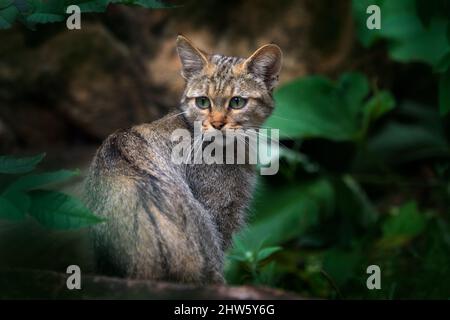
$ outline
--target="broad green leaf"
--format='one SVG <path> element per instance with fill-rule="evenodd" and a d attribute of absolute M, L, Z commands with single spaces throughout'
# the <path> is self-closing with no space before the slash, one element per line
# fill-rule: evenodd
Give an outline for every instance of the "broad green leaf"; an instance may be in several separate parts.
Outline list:
<path fill-rule="evenodd" d="M 391 93 L 387 91 L 381 91 L 376 94 L 365 104 L 364 109 L 364 114 L 372 121 L 377 119 L 383 115 L 387 112 L 392 110 L 395 105 L 395 101 Z"/>
<path fill-rule="evenodd" d="M 52 229 L 73 229 L 80 228 L 99 223 L 104 220 L 99 217 L 95 216 L 92 212 L 83 205 L 80 200 L 62 193 L 51 191 L 32 191 L 31 196 L 32 202 L 30 210 L 30 214 L 43 225 Z"/>
<path fill-rule="evenodd" d="M 415 104 L 411 102 L 406 102 L 399 107 L 398 114 L 402 119 L 402 121 L 393 121 L 389 122 L 383 127 L 369 141 L 367 147 L 369 154 L 386 163 L 391 164 L 398 164 L 434 157 L 450 157 L 450 152 L 448 142 L 447 142 L 441 120 L 436 110 Z"/>
<path fill-rule="evenodd" d="M 343 73 L 337 83 L 340 95 L 344 98 L 345 108 L 349 110 L 349 114 L 353 116 L 355 121 L 357 116 L 361 111 L 361 102 L 368 96 L 369 92 L 369 84 L 367 79 L 365 75 L 358 73 Z"/>
<path fill-rule="evenodd" d="M 450 110 L 450 68 L 447 72 L 442 75 L 441 76 L 439 83 L 439 106 L 440 114 L 442 115 L 446 115 Z"/>
<path fill-rule="evenodd" d="M 17 208 L 21 211 L 25 213 L 27 213 L 29 209 L 31 204 L 31 200 L 28 194 L 20 190 L 7 190 L 2 194 L 0 196 L 6 199 Z"/>
<path fill-rule="evenodd" d="M 382 116 L 386 113 L 394 109 L 395 105 L 395 101 L 391 93 L 387 91 L 380 91 L 370 98 L 364 106 L 363 109 L 363 127 L 366 131 L 370 123 L 376 120 Z"/>
<path fill-rule="evenodd" d="M 312 226 L 317 225 L 321 214 L 326 214 L 331 210 L 334 205 L 334 196 L 333 191 L 329 182 L 325 180 L 319 180 L 311 183 L 296 185 L 287 185 L 282 187 L 261 189 L 257 192 L 253 207 L 251 211 L 255 213 L 252 224 L 247 228 L 237 235 L 237 239 L 242 242 L 241 246 L 248 250 L 254 251 L 259 249 L 261 244 L 268 246 L 277 246 L 287 241 L 301 236 L 306 230 Z"/>
<path fill-rule="evenodd" d="M 257 261 L 261 261 L 267 258 L 273 254 L 281 250 L 282 248 L 278 246 L 274 247 L 270 247 L 264 248 L 259 251 L 258 251 L 256 259 Z"/>
<path fill-rule="evenodd" d="M 12 5 L 14 1 L 15 0 L 0 0 L 0 9 L 3 9 Z"/>
<path fill-rule="evenodd" d="M 15 220 L 22 220 L 25 215 L 26 214 L 14 205 L 7 199 L 3 197 L 0 197 L 0 219 Z"/>
<path fill-rule="evenodd" d="M 323 269 L 330 278 L 334 281 L 336 285 L 341 286 L 355 275 L 357 269 L 360 265 L 361 255 L 358 251 L 346 251 L 339 249 L 331 249 L 325 253 L 323 263 Z"/>
<path fill-rule="evenodd" d="M 363 100 L 368 93 L 368 87 L 367 80 L 361 74 L 343 74 L 337 83 L 321 76 L 313 76 L 295 80 L 283 86 L 274 93 L 277 107 L 267 123 L 268 127 L 280 130 L 280 138 L 302 138 L 321 137 L 336 141 L 343 141 L 352 140 L 356 138 L 361 126 L 360 115 Z"/>
<path fill-rule="evenodd" d="M 239 255 L 228 255 L 227 257 L 232 260 L 238 261 L 239 262 L 243 262 L 247 261 L 247 258 L 245 256 Z"/>
<path fill-rule="evenodd" d="M 410 0 L 400 0 L 392 1 L 380 0 L 376 1 L 366 0 L 353 0 L 353 11 L 357 24 L 358 36 L 363 45 L 368 46 L 372 45 L 377 39 L 383 39 L 387 41 L 390 55 L 394 60 L 402 62 L 423 62 L 435 67 L 446 53 L 450 53 L 450 43 L 447 39 L 448 19 L 448 14 L 443 10 L 439 9 L 443 4 L 448 13 L 448 4 L 442 2 L 438 5 L 434 7 L 435 1 L 427 1 L 420 6 L 430 12 L 424 12 L 423 8 L 419 13 L 416 5 L 416 1 Z M 380 30 L 368 30 L 365 23 L 368 16 L 364 9 L 371 4 L 375 4 L 379 5 L 382 13 L 382 26 Z"/>
<path fill-rule="evenodd" d="M 59 170 L 60 171 L 51 172 L 36 174 L 32 174 L 21 177 L 12 183 L 8 188 L 8 190 L 29 190 L 44 186 L 51 183 L 55 183 L 64 181 L 69 179 L 79 174 L 79 171 Z"/>
<path fill-rule="evenodd" d="M 10 156 L 0 156 L 0 173 L 7 174 L 15 174 L 26 173 L 34 170 L 36 165 L 41 162 L 45 155 L 46 154 L 41 154 L 36 156 L 23 158 L 17 158 Z"/>
<path fill-rule="evenodd" d="M 441 58 L 441 59 L 438 63 L 434 68 L 434 71 L 437 73 L 445 73 L 450 67 L 450 52 L 449 52 Z"/>
<path fill-rule="evenodd" d="M 370 151 L 387 163 L 396 164 L 428 158 L 448 156 L 449 152 L 447 143 L 443 137 L 431 132 L 425 127 L 419 125 L 396 123 L 390 123 L 377 135 L 370 141 L 369 146 Z"/>
<path fill-rule="evenodd" d="M 392 58 L 395 60 L 402 62 L 423 62 L 433 66 L 437 65 L 444 55 L 450 52 L 450 47 L 446 39 L 446 22 L 442 20 L 435 20 L 433 19 L 431 23 L 430 30 L 421 30 L 412 32 L 400 40 L 395 40 L 391 42 L 389 51 Z M 397 28 L 401 28 L 401 25 L 405 23 L 401 21 L 393 27 Z"/>
<path fill-rule="evenodd" d="M 423 213 L 419 211 L 415 202 L 408 202 L 400 207 L 393 209 L 391 215 L 388 220 L 386 220 L 382 227 L 383 233 L 383 244 L 388 245 L 400 245 L 421 234 L 425 227 L 426 219 Z"/>
<path fill-rule="evenodd" d="M 65 8 L 66 9 L 65 1 L 55 0 L 48 0 L 44 1 L 33 1 L 32 6 L 33 9 L 31 14 L 27 18 L 26 20 L 31 23 L 48 23 L 57 22 L 65 20 L 66 16 Z"/>
<path fill-rule="evenodd" d="M 0 10 L 0 29 L 3 29 L 10 28 L 14 22 L 19 12 L 17 8 L 13 6 L 10 6 Z"/>

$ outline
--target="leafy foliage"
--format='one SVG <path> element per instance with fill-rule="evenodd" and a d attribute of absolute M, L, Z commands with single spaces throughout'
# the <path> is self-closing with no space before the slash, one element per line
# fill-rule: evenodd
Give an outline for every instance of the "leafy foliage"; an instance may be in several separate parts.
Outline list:
<path fill-rule="evenodd" d="M 77 199 L 71 196 L 55 191 L 42 189 L 42 187 L 52 184 L 63 182 L 77 175 L 77 171 L 60 170 L 55 172 L 31 173 L 39 162 L 46 156 L 42 154 L 33 157 L 23 158 L 16 158 L 9 156 L 0 156 L 0 173 L 7 175 L 13 175 L 13 178 L 4 183 L 0 190 L 0 219 L 17 220 L 23 220 L 28 215 L 34 218 L 45 227 L 56 229 L 72 229 L 79 228 L 98 223 L 103 220 L 92 213 Z"/>
<path fill-rule="evenodd" d="M 17 19 L 27 27 L 34 29 L 36 24 L 43 23 L 50 23 L 63 21 L 67 17 L 66 12 L 69 5 L 77 5 L 82 13 L 95 12 L 105 12 L 110 4 L 114 4 L 135 5 L 147 8 L 164 8 L 169 7 L 159 0 L 69 0 L 0 0 L 0 29 L 10 28 Z"/>
<path fill-rule="evenodd" d="M 5 174 L 10 174 L 27 173 L 33 170 L 37 164 L 41 162 L 45 155 L 46 154 L 42 154 L 33 157 L 17 159 L 13 157 L 7 156 L 0 157 L 0 173 Z"/>
<path fill-rule="evenodd" d="M 394 104 L 391 94 L 384 91 L 376 93 L 370 100 L 365 99 L 369 96 L 369 84 L 367 80 L 362 74 L 354 73 L 348 73 L 342 75 L 336 83 L 322 76 L 315 76 L 296 80 L 282 87 L 276 92 L 277 108 L 267 125 L 273 128 L 280 128 L 280 138 L 297 138 L 324 137 L 336 141 L 357 140 L 364 134 L 370 121 L 374 120 L 393 108 Z"/>
<path fill-rule="evenodd" d="M 450 3 L 445 0 L 399 0 L 395 1 L 381 0 L 353 0 L 353 8 L 359 39 L 364 46 L 369 47 L 381 39 L 387 42 L 390 56 L 395 60 L 401 62 L 421 62 L 430 66 L 440 74 L 439 87 L 439 106 L 441 114 L 446 115 L 450 109 L 450 84 L 449 80 L 450 50 L 449 32 L 450 28 Z M 382 27 L 378 30 L 370 30 L 366 28 L 365 20 L 367 20 L 366 7 L 374 3 L 380 7 L 382 14 Z"/>

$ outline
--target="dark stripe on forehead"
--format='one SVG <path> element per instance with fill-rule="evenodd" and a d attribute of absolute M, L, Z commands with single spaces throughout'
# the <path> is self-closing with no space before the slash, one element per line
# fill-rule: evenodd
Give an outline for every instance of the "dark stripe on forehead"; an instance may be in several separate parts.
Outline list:
<path fill-rule="evenodd" d="M 217 72 L 226 71 L 231 71 L 232 66 L 236 65 L 237 64 L 243 60 L 242 58 L 229 56 L 218 55 L 214 55 L 211 60 L 212 63 L 216 65 L 217 69 Z"/>

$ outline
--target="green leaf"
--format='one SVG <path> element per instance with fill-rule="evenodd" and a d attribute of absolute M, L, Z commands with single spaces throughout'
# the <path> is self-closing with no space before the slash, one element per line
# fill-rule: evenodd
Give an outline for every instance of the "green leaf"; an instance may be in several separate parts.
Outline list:
<path fill-rule="evenodd" d="M 26 214 L 14 205 L 7 199 L 3 197 L 0 197 L 0 219 L 15 220 L 22 220 L 25 215 Z"/>
<path fill-rule="evenodd" d="M 448 10 L 448 5 L 444 2 L 438 3 L 435 7 L 435 1 L 421 1 L 421 10 L 419 13 L 416 6 L 416 1 L 408 0 L 385 1 L 381 0 L 376 1 L 366 0 L 353 0 L 353 11 L 357 24 L 358 36 L 363 45 L 368 46 L 372 45 L 377 39 L 385 39 L 388 44 L 389 54 L 394 60 L 402 62 L 422 62 L 432 66 L 436 66 L 440 59 L 450 51 L 450 43 L 447 39 L 448 19 L 445 15 Z M 367 15 L 364 10 L 370 4 L 375 4 L 379 5 L 382 13 L 382 28 L 379 30 L 367 30 L 365 22 Z"/>
<path fill-rule="evenodd" d="M 20 190 L 7 190 L 0 196 L 6 199 L 17 208 L 21 210 L 22 212 L 27 213 L 29 209 L 31 204 L 31 200 L 29 196 L 24 192 Z"/>
<path fill-rule="evenodd" d="M 361 259 L 361 253 L 354 251 L 346 251 L 339 249 L 331 249 L 325 253 L 323 263 L 323 269 L 329 277 L 331 277 L 338 286 L 342 286 L 344 284 L 353 277 Z"/>
<path fill-rule="evenodd" d="M 244 262 L 247 261 L 247 257 L 239 255 L 228 255 L 227 257 L 232 260 L 240 262 Z"/>
<path fill-rule="evenodd" d="M 441 119 L 436 110 L 410 102 L 406 102 L 399 107 L 398 114 L 401 118 L 401 121 L 393 121 L 389 122 L 378 131 L 368 142 L 367 148 L 371 157 L 376 156 L 379 160 L 392 165 L 397 165 L 402 163 L 435 157 L 450 157 L 449 148 L 442 125 Z"/>
<path fill-rule="evenodd" d="M 343 98 L 346 106 L 350 114 L 356 116 L 361 110 L 361 102 L 368 96 L 369 92 L 369 84 L 367 79 L 365 75 L 358 73 L 345 73 L 341 75 L 337 84 L 339 91 Z"/>
<path fill-rule="evenodd" d="M 33 7 L 32 13 L 28 16 L 26 20 L 31 23 L 48 23 L 57 22 L 65 20 L 66 16 L 65 8 L 66 9 L 65 1 L 55 0 L 48 0 L 44 1 L 32 1 L 32 9 Z"/>
<path fill-rule="evenodd" d="M 15 0 L 0 0 L 0 9 L 3 9 L 12 5 L 14 1 Z"/>
<path fill-rule="evenodd" d="M 46 23 L 59 22 L 64 20 L 65 16 L 57 14 L 47 13 L 35 13 L 33 14 L 32 14 L 27 17 L 27 21 L 33 23 Z"/>
<path fill-rule="evenodd" d="M 80 171 L 59 170 L 59 171 L 28 175 L 21 177 L 15 181 L 9 186 L 7 190 L 31 190 L 52 183 L 62 182 L 71 178 L 78 175 Z"/>
<path fill-rule="evenodd" d="M 450 69 L 450 64 L 450 52 L 449 52 L 441 58 L 441 59 L 437 64 L 434 69 L 435 72 L 439 73 L 443 73 Z"/>
<path fill-rule="evenodd" d="M 0 29 L 6 29 L 11 27 L 15 20 L 19 12 L 17 8 L 13 6 L 10 6 L 0 10 Z"/>
<path fill-rule="evenodd" d="M 95 215 L 81 203 L 78 199 L 62 193 L 51 191 L 32 191 L 31 196 L 32 202 L 29 214 L 39 221 L 43 225 L 49 228 L 56 229 L 74 229 L 88 226 L 102 222 L 103 219 Z"/>
<path fill-rule="evenodd" d="M 318 180 L 313 182 L 300 185 L 286 185 L 282 187 L 272 188 L 261 188 L 256 194 L 251 212 L 257 213 L 253 218 L 253 223 L 235 237 L 235 245 L 237 240 L 243 243 L 239 245 L 243 250 L 258 251 L 262 243 L 271 246 L 276 246 L 300 236 L 309 228 L 318 224 L 320 215 L 329 213 L 334 205 L 334 194 L 330 183 L 325 180 Z"/>
<path fill-rule="evenodd" d="M 373 122 L 382 116 L 386 113 L 394 109 L 395 105 L 395 101 L 391 93 L 387 91 L 380 91 L 370 98 L 370 100 L 364 105 L 363 110 L 363 127 L 366 131 L 372 121 Z"/>
<path fill-rule="evenodd" d="M 270 247 L 264 248 L 257 253 L 256 261 L 261 261 L 267 258 L 273 254 L 281 250 L 282 248 L 278 246 L 274 246 L 276 247 Z"/>
<path fill-rule="evenodd" d="M 398 208 L 394 208 L 389 219 L 385 221 L 382 228 L 383 232 L 383 242 L 393 244 L 402 244 L 421 234 L 425 227 L 426 223 L 426 219 L 423 213 L 419 212 L 417 205 L 414 201 L 411 201 Z"/>
<path fill-rule="evenodd" d="M 321 137 L 336 141 L 345 141 L 355 139 L 361 126 L 360 114 L 363 100 L 368 93 L 368 84 L 366 79 L 363 75 L 350 73 L 342 75 L 338 82 L 334 83 L 325 77 L 319 76 L 313 76 L 295 80 L 283 86 L 275 92 L 275 99 L 278 106 L 268 121 L 266 126 L 280 130 L 280 138 L 302 138 Z"/>
<path fill-rule="evenodd" d="M 450 110 L 450 70 L 446 70 L 448 71 L 442 75 L 441 76 L 439 83 L 439 106 L 440 114 L 443 116 L 447 114 Z"/>
<path fill-rule="evenodd" d="M 36 156 L 23 158 L 17 158 L 9 156 L 0 156 L 0 173 L 7 174 L 13 174 L 26 173 L 34 170 L 36 165 L 41 162 L 45 155 L 46 154 L 41 154 Z"/>
<path fill-rule="evenodd" d="M 371 98 L 365 105 L 364 110 L 364 114 L 372 121 L 377 119 L 389 111 L 391 111 L 395 106 L 395 101 L 391 93 L 387 91 L 380 91 Z"/>

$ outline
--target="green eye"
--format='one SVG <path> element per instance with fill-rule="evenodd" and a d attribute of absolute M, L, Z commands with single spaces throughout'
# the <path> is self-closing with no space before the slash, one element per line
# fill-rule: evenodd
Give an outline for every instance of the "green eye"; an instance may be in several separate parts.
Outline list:
<path fill-rule="evenodd" d="M 246 104 L 247 103 L 247 99 L 244 99 L 246 98 L 236 96 L 236 97 L 231 98 L 230 102 L 229 103 L 229 107 L 233 109 L 239 109 L 243 108 Z"/>
<path fill-rule="evenodd" d="M 201 109 L 206 109 L 210 107 L 210 100 L 206 97 L 202 96 L 204 97 L 197 97 L 195 100 L 196 106 Z"/>

